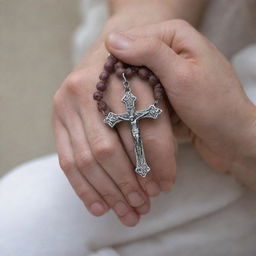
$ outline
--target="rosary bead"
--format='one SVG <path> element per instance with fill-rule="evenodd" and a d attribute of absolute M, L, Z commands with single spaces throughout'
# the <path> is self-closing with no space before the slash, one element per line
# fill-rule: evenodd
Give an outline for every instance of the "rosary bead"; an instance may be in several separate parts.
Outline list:
<path fill-rule="evenodd" d="M 114 70 L 114 62 L 112 60 L 108 60 L 104 65 L 105 72 L 106 71 L 110 73 L 112 73 Z"/>
<path fill-rule="evenodd" d="M 113 63 L 114 64 L 118 62 L 118 59 L 112 55 L 110 54 L 107 58 L 107 60 L 111 60 Z"/>
<path fill-rule="evenodd" d="M 157 84 L 154 88 L 154 96 L 155 100 L 159 100 L 162 99 L 164 91 L 164 90 L 161 84 Z"/>
<path fill-rule="evenodd" d="M 128 77 L 128 79 L 132 77 L 133 76 L 133 72 L 131 68 L 128 67 L 125 71 L 125 75 L 127 79 Z"/>
<path fill-rule="evenodd" d="M 154 89 L 161 88 L 159 89 L 163 89 L 162 85 L 159 83 L 157 83 L 154 87 Z"/>
<path fill-rule="evenodd" d="M 154 75 L 150 75 L 148 80 L 150 85 L 152 86 L 156 86 L 154 85 L 158 84 L 159 81 L 158 80 L 156 76 Z"/>
<path fill-rule="evenodd" d="M 124 66 L 122 62 L 118 61 L 114 66 L 115 70 L 117 70 L 121 68 L 122 70 L 124 67 Z"/>
<path fill-rule="evenodd" d="M 105 91 L 107 87 L 106 83 L 102 82 L 104 81 L 99 81 L 96 85 L 97 90 L 101 91 Z"/>
<path fill-rule="evenodd" d="M 146 80 L 148 79 L 149 73 L 148 69 L 144 68 L 139 68 L 138 73 L 138 75 L 141 79 Z"/>
<path fill-rule="evenodd" d="M 107 60 L 104 65 L 104 69 L 99 76 L 100 81 L 96 85 L 97 91 L 93 93 L 93 97 L 97 102 L 97 106 L 99 111 L 103 113 L 104 115 L 109 114 L 110 110 L 107 104 L 103 100 L 103 93 L 107 88 L 107 81 L 113 71 L 119 79 L 123 79 L 123 73 L 126 79 L 130 79 L 136 73 L 140 79 L 144 80 L 148 80 L 150 85 L 153 87 L 153 92 L 156 103 L 157 102 L 164 97 L 164 89 L 159 80 L 148 68 L 144 66 L 142 67 L 126 64 L 118 60 L 117 58 L 110 54 L 107 58 Z"/>
<path fill-rule="evenodd" d="M 98 91 L 94 92 L 93 96 L 94 100 L 97 100 L 98 101 L 102 99 L 103 97 L 103 92 L 101 91 Z"/>
<path fill-rule="evenodd" d="M 116 73 L 117 77 L 122 78 L 122 73 L 126 72 L 124 71 L 126 70 L 122 68 L 118 68 L 115 72 L 115 75 Z"/>
<path fill-rule="evenodd" d="M 108 78 L 110 74 L 108 73 L 110 72 L 104 71 L 100 74 L 99 79 L 102 81 L 106 81 Z"/>
<path fill-rule="evenodd" d="M 135 66 L 131 66 L 131 70 L 132 68 L 133 73 L 137 73 L 139 69 L 139 68 Z"/>
<path fill-rule="evenodd" d="M 108 106 L 107 105 L 104 101 L 101 100 L 97 102 L 98 110 L 101 112 L 106 112 L 108 110 Z"/>
<path fill-rule="evenodd" d="M 163 96 L 161 92 L 155 92 L 154 95 L 155 100 L 156 100 L 160 101 L 158 100 L 162 99 Z"/>

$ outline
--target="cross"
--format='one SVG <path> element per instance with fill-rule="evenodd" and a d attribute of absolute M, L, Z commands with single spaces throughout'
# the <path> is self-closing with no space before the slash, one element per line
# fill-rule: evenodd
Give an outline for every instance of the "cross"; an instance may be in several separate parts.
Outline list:
<path fill-rule="evenodd" d="M 136 111 L 135 106 L 136 96 L 132 94 L 131 89 L 127 89 L 123 97 L 122 101 L 125 105 L 127 113 L 120 114 L 116 114 L 110 111 L 106 117 L 105 116 L 104 122 L 112 128 L 118 123 L 124 121 L 129 121 L 131 128 L 131 133 L 133 138 L 135 149 L 136 163 L 136 167 L 135 172 L 142 176 L 142 177 L 146 177 L 147 173 L 151 170 L 147 163 L 145 157 L 142 140 L 141 141 L 140 130 L 138 124 L 138 120 L 144 118 L 149 118 L 156 119 L 162 111 L 162 110 L 158 108 L 154 105 L 150 105 L 147 109 Z"/>

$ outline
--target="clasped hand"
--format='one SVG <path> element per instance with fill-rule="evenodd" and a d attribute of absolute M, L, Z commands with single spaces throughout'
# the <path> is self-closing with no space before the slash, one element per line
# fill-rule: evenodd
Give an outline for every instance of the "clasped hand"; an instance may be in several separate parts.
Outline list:
<path fill-rule="evenodd" d="M 176 136 L 187 136 L 207 163 L 217 171 L 228 172 L 237 176 L 243 182 L 254 189 L 256 182 L 256 172 L 253 168 L 255 159 L 255 126 L 256 114 L 255 107 L 246 96 L 230 64 L 210 42 L 187 23 L 181 20 L 173 20 L 157 24 L 140 27 L 121 33 L 108 35 L 105 46 L 100 46 L 89 53 L 85 62 L 75 71 L 70 74 L 56 93 L 54 97 L 54 109 L 53 120 L 57 149 L 61 166 L 74 189 L 89 211 L 96 216 L 104 215 L 110 208 L 114 211 L 122 223 L 127 226 L 133 226 L 138 223 L 140 215 L 148 213 L 150 208 L 150 202 L 149 197 L 158 195 L 162 191 L 170 190 L 175 180 L 176 174 L 176 167 L 175 156 L 177 149 Z M 140 126 L 146 157 L 151 169 L 150 173 L 145 179 L 134 173 L 135 159 L 133 144 L 128 125 L 124 123 L 118 125 L 117 129 L 113 130 L 102 122 L 103 116 L 98 112 L 97 107 L 92 97 L 98 77 L 107 55 L 107 50 L 122 61 L 133 65 L 146 66 L 156 74 L 165 88 L 168 99 L 160 103 L 160 108 L 164 110 L 157 120 L 144 120 L 140 122 Z M 121 101 L 123 90 L 119 80 L 112 76 L 105 100 L 116 114 L 124 111 Z M 132 83 L 133 93 L 138 97 L 137 108 L 141 109 L 153 102 L 152 90 L 145 82 L 134 79 Z M 175 116 L 180 120 L 178 125 L 173 121 Z M 248 175 L 241 175 L 248 169 Z"/>

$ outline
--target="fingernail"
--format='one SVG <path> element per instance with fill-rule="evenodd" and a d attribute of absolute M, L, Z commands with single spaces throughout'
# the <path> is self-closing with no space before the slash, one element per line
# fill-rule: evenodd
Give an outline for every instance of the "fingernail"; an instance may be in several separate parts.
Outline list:
<path fill-rule="evenodd" d="M 118 201 L 120 202 L 117 202 L 113 208 L 116 214 L 121 217 L 127 214 L 129 210 L 125 203 L 122 202 L 122 201 Z"/>
<path fill-rule="evenodd" d="M 104 213 L 105 209 L 104 205 L 103 204 L 99 202 L 94 202 L 96 203 L 93 203 L 90 207 L 91 212 L 95 215 L 98 216 L 102 215 Z"/>
<path fill-rule="evenodd" d="M 130 206 L 137 207 L 143 204 L 144 203 L 144 199 L 139 195 L 140 194 L 136 192 L 132 192 L 128 194 L 128 197 L 129 203 L 132 205 Z"/>
<path fill-rule="evenodd" d="M 131 212 L 129 213 L 125 216 L 123 218 L 124 223 L 128 226 L 134 226 L 138 223 L 139 219 L 138 215 L 134 214 L 136 213 Z"/>
<path fill-rule="evenodd" d="M 157 196 L 160 192 L 161 191 L 159 186 L 156 182 L 152 181 L 151 181 L 147 183 L 146 186 L 146 190 L 148 195 L 152 197 L 155 196 Z"/>
<path fill-rule="evenodd" d="M 122 50 L 124 50 L 130 47 L 133 40 L 129 37 L 124 35 L 125 34 L 119 33 L 111 33 L 108 38 L 108 41 L 111 45 L 111 47 Z"/>
<path fill-rule="evenodd" d="M 172 183 L 170 182 L 164 181 L 160 181 L 162 182 L 159 182 L 160 187 L 162 191 L 169 191 L 171 189 Z"/>

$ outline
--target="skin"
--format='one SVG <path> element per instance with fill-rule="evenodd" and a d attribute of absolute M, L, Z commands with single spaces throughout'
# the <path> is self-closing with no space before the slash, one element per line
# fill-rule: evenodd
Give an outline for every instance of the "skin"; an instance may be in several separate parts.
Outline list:
<path fill-rule="evenodd" d="M 103 42 L 109 33 L 131 28 L 135 26 L 154 23 L 180 16 L 196 23 L 205 1 L 198 1 L 198 6 L 194 5 L 192 14 L 188 10 L 190 5 L 188 0 L 170 0 L 160 1 L 152 0 L 131 1 L 110 1 L 112 11 L 112 15 L 104 27 L 99 37 L 91 48 L 86 54 L 84 59 L 65 80 L 54 96 L 53 117 L 53 125 L 60 165 L 75 191 L 90 213 L 96 216 L 101 216 L 111 209 L 115 212 L 120 221 L 126 226 L 133 226 L 137 224 L 141 215 L 150 212 L 150 197 L 158 195 L 162 191 L 170 190 L 176 175 L 176 164 L 175 160 L 176 146 L 176 141 L 173 135 L 168 106 L 168 102 L 162 101 L 159 107 L 165 110 L 157 120 L 140 120 L 140 127 L 147 161 L 151 168 L 151 172 L 145 179 L 134 173 L 135 163 L 134 147 L 130 132 L 129 123 L 118 124 L 116 129 L 112 129 L 103 123 L 103 115 L 98 112 L 96 104 L 92 97 L 100 73 L 106 60 L 108 53 Z M 110 85 L 103 98 L 115 113 L 121 113 L 125 110 L 121 100 L 123 93 L 122 83 L 116 77 L 111 76 Z M 154 102 L 152 91 L 146 83 L 137 79 L 131 79 L 133 92 L 138 98 L 136 108 L 141 109 Z"/>
<path fill-rule="evenodd" d="M 107 49 L 116 57 L 127 63 L 135 65 L 144 65 L 151 69 L 159 78 L 165 89 L 169 102 L 180 119 L 179 130 L 184 131 L 179 134 L 188 137 L 206 162 L 216 170 L 228 173 L 235 176 L 239 181 L 256 191 L 256 108 L 246 95 L 231 65 L 217 49 L 204 37 L 185 21 L 181 20 L 174 20 L 133 29 L 125 32 L 109 35 L 106 42 Z"/>

